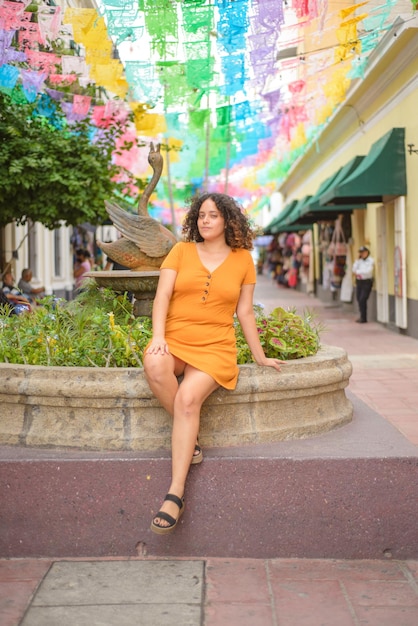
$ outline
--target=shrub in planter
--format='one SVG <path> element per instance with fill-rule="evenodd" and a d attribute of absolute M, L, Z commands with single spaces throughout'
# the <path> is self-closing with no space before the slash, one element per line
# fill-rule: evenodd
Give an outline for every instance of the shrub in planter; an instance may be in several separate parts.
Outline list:
<path fill-rule="evenodd" d="M 53 298 L 46 298 L 32 313 L 12 317 L 6 307 L 0 307 L 0 363 L 57 366 L 110 367 L 142 367 L 143 352 L 152 335 L 151 319 L 144 317 L 134 317 L 131 304 L 125 296 L 116 294 L 110 289 L 99 289 L 92 280 L 87 289 L 71 302 L 57 301 Z M 300 317 L 295 312 L 277 308 L 269 315 L 264 314 L 262 307 L 254 306 L 260 339 L 267 356 L 285 360 L 299 358 L 316 354 L 319 347 L 319 327 L 309 312 Z M 252 363 L 252 356 L 237 319 L 235 329 L 237 340 L 237 364 Z"/>

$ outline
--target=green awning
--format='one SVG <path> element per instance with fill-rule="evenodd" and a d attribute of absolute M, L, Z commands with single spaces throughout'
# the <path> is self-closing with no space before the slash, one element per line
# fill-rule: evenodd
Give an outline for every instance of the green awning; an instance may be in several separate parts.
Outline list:
<path fill-rule="evenodd" d="M 376 142 L 372 146 L 366 157 L 362 158 L 358 166 L 343 178 L 339 177 L 339 183 L 334 182 L 322 195 L 319 202 L 323 205 L 344 205 L 380 202 L 386 197 L 393 197 L 407 194 L 406 177 L 405 150 L 405 128 L 394 128 Z"/>
<path fill-rule="evenodd" d="M 356 156 L 347 163 L 336 173 L 331 182 L 321 194 L 318 199 L 318 203 L 319 205 L 318 210 L 322 211 L 326 206 L 326 199 L 332 195 L 341 183 L 351 175 L 361 164 L 365 158 L 364 156 Z M 355 206 L 355 208 L 365 208 L 365 203 Z M 349 206 L 351 209 L 354 203 L 340 206 Z"/>
<path fill-rule="evenodd" d="M 324 209 L 324 203 L 322 199 L 325 195 L 337 186 L 346 178 L 351 175 L 364 159 L 364 156 L 356 156 L 338 170 L 322 184 L 309 204 L 308 211 L 322 212 Z M 365 203 L 360 203 L 358 204 L 351 203 L 341 206 L 341 211 L 347 210 L 351 210 L 354 208 L 365 208 Z"/>
<path fill-rule="evenodd" d="M 356 156 L 321 184 L 317 192 L 311 199 L 305 208 L 301 216 L 300 221 L 307 223 L 322 221 L 331 221 L 337 219 L 338 215 L 343 212 L 350 213 L 356 209 L 362 209 L 366 208 L 365 203 L 356 203 L 342 204 L 337 207 L 333 206 L 323 206 L 322 201 L 322 197 L 329 191 L 334 188 L 354 171 L 360 164 L 364 158 L 363 156 Z"/>
<path fill-rule="evenodd" d="M 281 221 L 281 224 L 291 224 L 299 222 L 301 215 L 303 215 L 304 210 L 312 196 L 307 195 L 296 203 L 296 204 L 289 215 Z"/>
<path fill-rule="evenodd" d="M 320 201 L 323 194 L 338 182 L 343 180 L 347 176 L 358 166 L 364 157 L 357 156 L 344 166 L 335 172 L 321 183 L 315 194 L 308 199 L 301 208 L 300 213 L 297 218 L 298 224 L 312 224 L 320 221 L 333 220 L 337 219 L 338 215 L 343 212 L 351 212 L 355 209 L 365 209 L 365 204 L 358 204 L 340 205 L 337 210 L 335 207 L 323 206 Z"/>
<path fill-rule="evenodd" d="M 290 211 L 287 211 L 286 215 L 283 214 L 280 223 L 276 224 L 274 233 L 289 232 L 296 232 L 300 230 L 307 230 L 312 228 L 313 221 L 309 224 L 299 222 L 300 215 L 303 208 L 309 200 L 311 196 L 306 196 L 298 201 L 294 201 Z"/>
<path fill-rule="evenodd" d="M 305 209 L 305 213 L 312 212 L 323 208 L 319 201 L 324 192 L 330 187 L 340 172 L 342 168 L 340 169 L 322 182 L 319 187 L 317 191 L 310 199 Z"/>
<path fill-rule="evenodd" d="M 312 230 L 313 226 L 313 223 L 308 224 L 306 223 L 290 223 L 288 224 L 280 224 L 277 228 L 276 233 L 290 232 L 294 232 Z"/>
<path fill-rule="evenodd" d="M 293 200 L 287 204 L 278 216 L 266 227 L 263 229 L 264 234 L 274 234 L 281 231 L 275 229 L 281 224 L 282 220 L 286 218 L 290 213 L 293 209 L 296 204 L 297 204 L 297 200 Z"/>
<path fill-rule="evenodd" d="M 334 219 L 330 216 L 322 217 L 323 209 L 319 202 L 319 199 L 322 194 L 331 184 L 340 170 L 339 170 L 321 183 L 317 191 L 302 208 L 301 214 L 299 215 L 298 220 L 299 224 L 312 224 L 322 220 L 323 219 Z"/>

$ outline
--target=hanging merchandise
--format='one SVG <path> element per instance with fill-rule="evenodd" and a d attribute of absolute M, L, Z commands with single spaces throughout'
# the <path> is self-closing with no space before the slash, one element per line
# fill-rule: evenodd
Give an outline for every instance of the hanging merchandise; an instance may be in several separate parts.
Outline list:
<path fill-rule="evenodd" d="M 334 265 L 335 245 L 331 242 L 335 228 L 328 223 L 319 223 L 318 246 L 320 254 L 320 258 L 322 282 L 322 286 L 325 291 L 330 290 L 334 292 L 337 290 L 331 285 L 333 274 Z"/>
<path fill-rule="evenodd" d="M 333 270 L 333 261 L 327 261 L 324 265 L 322 276 L 322 286 L 324 290 L 328 290 L 335 291 L 335 287 L 334 289 L 332 284 Z"/>
<path fill-rule="evenodd" d="M 335 226 L 328 252 L 329 256 L 333 257 L 333 272 L 331 280 L 331 286 L 335 289 L 341 289 L 342 280 L 345 274 L 347 253 L 347 246 L 343 230 L 341 224 L 341 219 L 336 219 Z"/>
<path fill-rule="evenodd" d="M 310 266 L 311 246 L 311 230 L 309 230 L 302 236 L 302 245 L 301 249 L 302 257 L 302 266 L 306 268 Z"/>
<path fill-rule="evenodd" d="M 291 288 L 296 288 L 298 281 L 298 269 L 292 266 L 289 271 L 288 274 L 288 286 Z"/>

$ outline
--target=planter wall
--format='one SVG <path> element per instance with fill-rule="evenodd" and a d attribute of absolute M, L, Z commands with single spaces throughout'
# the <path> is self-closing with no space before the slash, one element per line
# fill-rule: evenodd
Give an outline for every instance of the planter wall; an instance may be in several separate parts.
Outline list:
<path fill-rule="evenodd" d="M 0 370 L 2 380 L 0 430 L 0 445 L 77 448 L 87 450 L 154 450 L 170 447 L 171 419 L 150 392 L 142 369 L 114 368 L 77 368 L 12 365 L 1 363 Z M 274 369 L 250 365 L 241 366 L 238 384 L 234 391 L 218 390 L 206 401 L 202 411 L 200 442 L 206 446 L 226 446 L 270 442 L 288 439 L 309 437 L 347 423 L 352 419 L 353 408 L 345 394 L 352 368 L 343 349 L 324 345 L 317 355 L 288 362 L 279 374 Z"/>

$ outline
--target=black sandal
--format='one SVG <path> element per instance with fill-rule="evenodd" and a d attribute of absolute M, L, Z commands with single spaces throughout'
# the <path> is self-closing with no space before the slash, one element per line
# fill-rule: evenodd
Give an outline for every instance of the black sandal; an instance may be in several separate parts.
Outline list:
<path fill-rule="evenodd" d="M 194 451 L 198 453 L 197 454 L 193 454 L 191 462 L 191 464 L 198 464 L 202 462 L 203 460 L 203 454 L 202 449 L 199 444 L 196 444 L 195 447 Z"/>
<path fill-rule="evenodd" d="M 167 513 L 163 511 L 159 511 L 154 517 L 151 524 L 151 529 L 154 533 L 161 534 L 166 534 L 174 530 L 184 510 L 184 497 L 180 498 L 174 494 L 168 493 L 163 501 L 170 501 L 175 503 L 179 508 L 179 514 L 177 520 Z M 167 526 L 161 526 L 154 521 L 159 517 L 170 524 Z"/>

